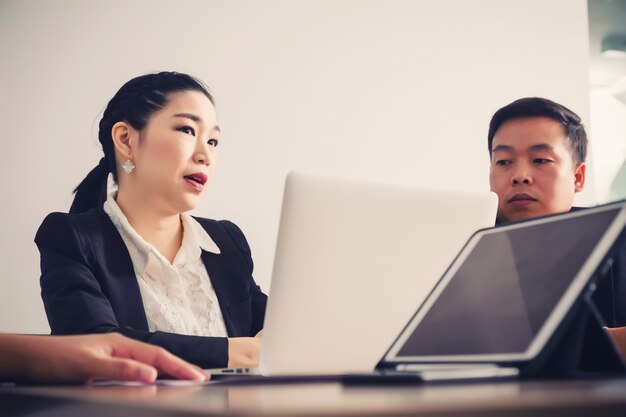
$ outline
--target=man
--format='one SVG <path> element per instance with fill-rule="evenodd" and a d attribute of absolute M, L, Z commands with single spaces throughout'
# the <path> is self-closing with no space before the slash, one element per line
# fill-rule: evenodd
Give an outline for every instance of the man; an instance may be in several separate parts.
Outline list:
<path fill-rule="evenodd" d="M 549 100 L 538 98 L 524 98 L 516 101 L 497 111 L 492 118 L 489 129 L 488 142 L 491 160 L 490 177 L 491 188 L 499 197 L 497 222 L 525 219 L 542 215 L 569 211 L 572 206 L 575 193 L 582 191 L 585 182 L 587 143 L 586 133 L 579 117 L 568 109 Z"/>
<path fill-rule="evenodd" d="M 546 99 L 533 97 L 519 99 L 498 110 L 491 119 L 488 135 L 488 147 L 491 161 L 490 168 L 490 186 L 499 199 L 496 223 L 527 219 L 538 216 L 570 211 L 578 209 L 572 207 L 575 194 L 584 188 L 586 171 L 587 136 L 579 116 L 562 105 Z M 626 358 L 626 327 L 626 308 L 620 306 L 626 305 L 626 230 L 620 238 L 619 249 L 610 276 L 605 279 L 594 297 L 596 304 L 603 316 L 613 338 Z"/>
<path fill-rule="evenodd" d="M 6 334 L 0 333 L 0 381 L 12 381 L 45 383 L 56 382 L 84 382 L 97 378 L 140 381 L 146 383 L 154 383 L 158 371 L 175 378 L 194 380 L 200 382 L 205 381 L 209 376 L 195 366 L 173 355 L 162 348 L 130 339 L 116 333 L 93 335 L 67 336 L 42 336 Z"/>

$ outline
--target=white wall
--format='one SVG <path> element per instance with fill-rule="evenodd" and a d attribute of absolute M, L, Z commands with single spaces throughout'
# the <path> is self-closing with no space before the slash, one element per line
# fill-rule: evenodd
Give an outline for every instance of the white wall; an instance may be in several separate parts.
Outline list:
<path fill-rule="evenodd" d="M 618 197 L 611 195 L 611 185 L 626 158 L 626 104 L 614 97 L 612 89 L 608 88 L 596 88 L 591 90 L 590 99 L 590 114 L 591 124 L 590 128 L 591 144 L 594 155 L 594 177 L 597 199 L 602 203 Z"/>
<path fill-rule="evenodd" d="M 206 81 L 215 92 L 223 138 L 217 176 L 197 215 L 235 220 L 248 235 L 256 262 L 256 278 L 267 291 L 269 284 L 284 176 L 292 168 L 349 176 L 472 190 L 488 189 L 487 123 L 494 110 L 519 97 L 537 95 L 553 98 L 588 118 L 587 58 L 588 54 L 587 11 L 585 0 L 458 0 L 436 1 L 366 0 L 166 1 L 0 0 L 0 111 L 3 155 L 0 251 L 3 265 L 0 277 L 0 331 L 48 332 L 38 290 L 38 254 L 32 238 L 45 213 L 69 208 L 72 189 L 100 159 L 95 130 L 100 110 L 125 80 L 142 73 L 164 69 L 188 72 Z M 594 202 L 593 189 L 581 197 L 579 204 Z"/>

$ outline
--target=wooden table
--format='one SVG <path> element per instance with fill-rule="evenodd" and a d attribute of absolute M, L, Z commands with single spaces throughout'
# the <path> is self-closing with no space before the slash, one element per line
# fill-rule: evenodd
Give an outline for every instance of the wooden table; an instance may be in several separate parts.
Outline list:
<path fill-rule="evenodd" d="M 214 385 L 183 387 L 146 386 L 118 386 L 106 387 L 84 386 L 24 386 L 0 388 L 0 416 L 66 416 L 96 417 L 103 416 L 290 416 L 533 416 L 626 416 L 626 379 L 609 379 L 556 381 L 507 381 L 509 382 L 431 385 L 346 387 L 338 383 L 311 383 L 236 385 Z"/>

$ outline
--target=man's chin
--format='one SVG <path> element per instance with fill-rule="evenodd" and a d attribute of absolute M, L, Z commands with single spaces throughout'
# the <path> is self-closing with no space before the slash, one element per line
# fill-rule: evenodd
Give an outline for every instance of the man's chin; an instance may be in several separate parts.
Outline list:
<path fill-rule="evenodd" d="M 541 213 L 536 210 L 531 210 L 526 208 L 518 209 L 513 210 L 509 210 L 502 212 L 498 212 L 497 217 L 498 223 L 502 223 L 506 222 L 526 220 L 543 215 L 543 213 Z"/>

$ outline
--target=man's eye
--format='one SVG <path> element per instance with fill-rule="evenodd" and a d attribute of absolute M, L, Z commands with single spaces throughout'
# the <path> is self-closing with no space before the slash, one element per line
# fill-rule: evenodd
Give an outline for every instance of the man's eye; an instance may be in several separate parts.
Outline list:
<path fill-rule="evenodd" d="M 496 163 L 496 165 L 502 166 L 506 166 L 510 164 L 512 162 L 509 160 L 497 160 Z"/>
<path fill-rule="evenodd" d="M 551 160 L 543 158 L 535 158 L 533 162 L 537 164 L 545 164 L 551 162 Z"/>
<path fill-rule="evenodd" d="M 188 126 L 184 126 L 177 129 L 178 130 L 182 132 L 190 135 L 195 136 L 195 131 L 192 127 Z"/>
<path fill-rule="evenodd" d="M 216 139 L 209 139 L 207 142 L 210 146 L 217 147 L 219 143 L 220 142 Z"/>

